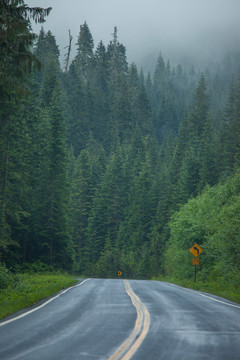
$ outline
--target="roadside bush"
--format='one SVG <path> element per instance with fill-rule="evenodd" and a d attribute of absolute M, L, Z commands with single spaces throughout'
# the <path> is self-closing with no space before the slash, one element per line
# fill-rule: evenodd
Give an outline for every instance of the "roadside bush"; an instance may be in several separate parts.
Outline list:
<path fill-rule="evenodd" d="M 48 274 L 55 273 L 54 269 L 53 267 L 39 261 L 37 261 L 33 263 L 24 263 L 24 265 L 22 267 L 21 272 L 25 273 L 29 273 Z"/>
<path fill-rule="evenodd" d="M 14 277 L 12 273 L 7 269 L 4 263 L 0 263 L 0 289 L 4 289 L 8 288 L 9 285 L 13 283 L 14 279 Z"/>
<path fill-rule="evenodd" d="M 240 239 L 239 235 L 240 231 L 240 197 L 239 193 L 240 189 L 240 171 L 237 171 L 235 175 L 228 179 L 226 183 L 211 187 L 207 186 L 201 195 L 188 201 L 178 212 L 174 213 L 169 224 L 170 228 L 170 237 L 165 254 L 165 271 L 166 275 L 174 278 L 176 277 L 182 280 L 193 278 L 192 256 L 188 250 L 196 243 L 204 250 L 200 257 L 200 264 L 198 268 L 198 277 L 201 281 L 214 282 L 216 286 L 225 287 L 229 285 L 237 289 L 240 285 L 239 277 L 240 271 Z"/>
<path fill-rule="evenodd" d="M 0 319 L 5 317 L 18 311 L 33 305 L 43 299 L 53 295 L 65 288 L 72 286 L 76 283 L 76 279 L 70 276 L 62 274 L 56 275 L 30 274 L 22 274 L 12 275 L 8 270 L 6 273 L 6 267 L 2 267 L 6 274 L 7 275 L 2 278 L 10 280 L 5 282 L 5 288 L 0 290 Z"/>

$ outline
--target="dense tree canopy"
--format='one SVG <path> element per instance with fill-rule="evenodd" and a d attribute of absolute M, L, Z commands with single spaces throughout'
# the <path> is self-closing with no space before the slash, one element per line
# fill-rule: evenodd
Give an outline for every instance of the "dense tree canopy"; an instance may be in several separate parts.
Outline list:
<path fill-rule="evenodd" d="M 55 268 L 62 268 L 86 275 L 114 277 L 120 268 L 125 276 L 148 278 L 163 273 L 174 275 L 175 269 L 182 276 L 191 276 L 188 249 L 194 241 L 201 243 L 206 254 L 202 279 L 218 271 L 218 260 L 230 271 L 231 267 L 238 271 L 237 237 L 238 224 L 234 213 L 238 214 L 239 161 L 240 99 L 238 72 L 233 79 L 224 72 L 216 74 L 186 70 L 180 65 L 175 67 L 160 54 L 153 74 L 143 74 L 135 64 L 127 64 L 126 48 L 119 42 L 117 28 L 114 28 L 113 38 L 106 47 L 102 41 L 95 47 L 87 22 L 80 26 L 76 55 L 68 68 L 63 72 L 59 63 L 59 51 L 53 34 L 42 29 L 37 38 L 31 31 L 30 20 L 43 21 L 50 9 L 30 8 L 21 1 L 1 1 L 0 24 L 0 84 L 1 100 L 0 117 L 1 123 L 0 146 L 1 150 L 0 169 L 0 260 L 13 267 L 22 266 L 27 263 L 41 262 Z M 227 256 L 220 253 L 223 246 L 227 247 Z"/>

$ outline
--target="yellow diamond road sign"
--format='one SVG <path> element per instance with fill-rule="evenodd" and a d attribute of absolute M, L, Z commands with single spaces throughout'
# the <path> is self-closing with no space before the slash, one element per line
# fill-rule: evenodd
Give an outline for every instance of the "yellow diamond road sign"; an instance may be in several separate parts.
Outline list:
<path fill-rule="evenodd" d="M 194 244 L 196 245 L 192 245 L 194 246 L 190 249 L 188 250 L 194 255 L 192 256 L 198 257 L 203 251 L 198 244 Z"/>

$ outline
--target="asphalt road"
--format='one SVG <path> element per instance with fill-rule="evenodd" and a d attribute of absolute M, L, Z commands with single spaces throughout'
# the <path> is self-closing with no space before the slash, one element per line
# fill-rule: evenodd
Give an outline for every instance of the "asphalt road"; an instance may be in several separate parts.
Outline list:
<path fill-rule="evenodd" d="M 14 318 L 9 318 L 0 323 L 0 360 L 13 360 L 17 359 L 26 360 L 73 360 L 115 359 L 154 360 L 207 360 L 240 360 L 240 306 L 220 298 L 186 289 L 163 282 L 130 280 L 126 283 L 122 280 L 90 279 L 78 286 L 74 287 L 50 301 L 21 314 Z"/>

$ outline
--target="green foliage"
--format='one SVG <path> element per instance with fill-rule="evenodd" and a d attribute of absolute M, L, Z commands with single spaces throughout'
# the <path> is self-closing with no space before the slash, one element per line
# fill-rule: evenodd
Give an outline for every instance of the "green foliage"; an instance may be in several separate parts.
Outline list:
<path fill-rule="evenodd" d="M 13 313 L 35 304 L 41 300 L 48 297 L 53 295 L 59 291 L 65 288 L 72 286 L 76 283 L 75 279 L 69 276 L 65 275 L 35 275 L 25 274 L 11 275 L 8 270 L 7 276 L 12 278 L 12 282 L 8 282 L 8 287 L 5 286 L 5 290 L 1 290 L 0 297 L 0 319 L 1 319 Z M 2 265 L 0 268 L 0 279 L 2 276 Z"/>
<path fill-rule="evenodd" d="M 13 277 L 11 273 L 4 264 L 0 264 L 0 289 L 6 289 L 12 282 Z"/>
<path fill-rule="evenodd" d="M 239 273 L 238 229 L 239 198 L 234 186 L 238 188 L 237 177 L 227 180 L 239 166 L 239 115 L 240 103 L 239 80 L 234 80 L 224 109 L 223 99 L 226 95 L 230 70 L 223 67 L 225 72 L 197 74 L 194 69 L 186 70 L 180 65 L 174 67 L 160 55 L 154 72 L 146 77 L 134 64 L 128 65 L 125 47 L 119 42 L 117 28 L 114 28 L 113 38 L 106 47 L 101 40 L 96 48 L 87 22 L 80 26 L 76 55 L 65 73 L 60 67 L 58 46 L 52 33 L 41 30 L 32 53 L 33 42 L 36 37 L 31 31 L 30 18 L 42 22 L 50 9 L 29 8 L 24 2 L 4 1 L 0 6 L 6 5 L 0 17 L 7 30 L 1 38 L 0 75 L 1 106 L 0 111 L 0 242 L 1 260 L 9 267 L 23 267 L 42 272 L 47 267 L 65 269 L 90 275 L 112 277 L 121 269 L 126 277 L 149 278 L 160 273 L 190 279 L 193 271 L 189 249 L 193 242 L 198 242 L 204 249 L 198 276 L 203 281 L 218 278 L 218 282 L 236 284 Z M 9 271 L 3 267 L 1 271 L 6 277 L 11 284 Z M 34 71 L 41 61 L 41 71 Z M 221 180 L 227 183 L 215 187 Z M 9 18 L 11 10 L 14 17 Z M 28 89 L 28 95 L 22 89 Z"/>
<path fill-rule="evenodd" d="M 27 74 L 30 73 L 40 65 L 37 59 L 30 50 L 32 44 L 36 37 L 36 35 L 31 32 L 31 19 L 34 19 L 36 23 L 38 22 L 43 23 L 45 18 L 52 8 L 44 9 L 37 7 L 31 8 L 26 5 L 23 0 L 18 1 L 2 0 L 0 4 L 0 46 L 1 50 L 0 59 L 0 97 L 1 99 L 10 95 L 18 95 L 22 93 L 24 89 L 22 82 Z"/>
<path fill-rule="evenodd" d="M 165 267 L 167 275 L 173 276 L 182 279 L 190 279 L 193 275 L 193 267 L 191 261 L 192 256 L 188 250 L 197 242 L 204 251 L 200 257 L 200 265 L 198 269 L 198 276 L 200 280 L 210 282 L 215 280 L 222 284 L 229 284 L 239 289 L 239 274 L 240 270 L 239 263 L 239 230 L 240 200 L 239 196 L 240 184 L 240 174 L 238 170 L 235 175 L 228 180 L 225 184 L 220 184 L 212 188 L 207 187 L 201 195 L 188 201 L 180 210 L 173 215 L 170 224 L 170 237 L 167 250 L 165 254 Z"/>

